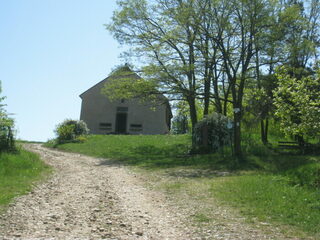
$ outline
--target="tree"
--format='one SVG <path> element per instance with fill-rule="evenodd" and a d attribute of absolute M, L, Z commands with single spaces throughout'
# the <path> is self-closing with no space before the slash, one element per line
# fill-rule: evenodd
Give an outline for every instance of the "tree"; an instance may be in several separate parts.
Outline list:
<path fill-rule="evenodd" d="M 7 112 L 4 107 L 6 106 L 3 104 L 1 104 L 5 98 L 6 97 L 0 97 L 0 148 L 0 152 L 4 151 L 8 151 L 14 149 L 14 141 L 13 130 L 14 122 L 12 118 L 10 118 Z M 0 94 L 1 92 L 1 86 L 0 87 Z M 1 81 L 0 84 L 1 85 Z"/>
<path fill-rule="evenodd" d="M 241 157 L 242 153 L 241 146 L 241 122 L 243 115 L 243 102 L 244 92 L 246 84 L 246 80 L 250 77 L 252 60 L 255 53 L 254 43 L 260 32 L 267 32 L 269 28 L 266 20 L 269 15 L 269 7 L 272 6 L 271 1 L 255 0 L 251 1 L 243 0 L 236 0 L 230 1 L 222 0 L 220 1 L 214 1 L 213 12 L 212 10 L 211 18 L 214 22 L 215 28 L 211 35 L 211 37 L 215 42 L 222 56 L 223 64 L 223 71 L 226 73 L 228 84 L 232 98 L 234 129 L 234 152 L 237 157 Z"/>
<path fill-rule="evenodd" d="M 304 144 L 304 136 L 316 137 L 320 135 L 320 97 L 319 99 L 320 91 L 320 69 L 316 69 L 316 74 L 312 76 L 303 76 L 301 79 L 293 77 L 289 74 L 290 71 L 284 67 L 283 67 L 278 70 L 277 76 L 279 81 L 279 85 L 274 92 L 275 99 L 274 100 L 276 108 L 275 115 L 279 118 L 281 129 L 287 136 L 297 136 L 300 144 Z"/>
<path fill-rule="evenodd" d="M 285 35 L 284 39 L 287 50 L 286 52 L 287 64 L 293 68 L 297 69 L 301 68 L 305 69 L 312 59 L 315 60 L 314 58 L 317 54 L 317 47 L 319 47 L 319 28 L 320 6 L 320 0 L 314 0 L 308 1 L 308 4 L 305 4 L 304 1 L 295 1 L 289 0 L 284 4 L 285 8 L 280 15 L 280 26 Z"/>
<path fill-rule="evenodd" d="M 256 90 L 250 98 L 253 103 L 251 110 L 256 111 L 256 115 L 260 118 L 261 134 L 261 139 L 263 143 L 267 143 L 269 117 L 271 112 L 266 111 L 272 109 L 272 90 L 276 84 L 274 73 L 275 67 L 284 64 L 291 68 L 290 75 L 301 78 L 302 74 L 307 74 L 306 68 L 316 62 L 317 50 L 319 46 L 319 25 L 320 7 L 319 0 L 301 1 L 283 0 L 285 1 L 275 1 L 273 5 L 269 10 L 269 17 L 265 19 L 265 23 L 271 26 L 267 31 L 261 32 L 255 36 L 254 42 L 255 54 L 255 68 Z"/>
<path fill-rule="evenodd" d="M 139 57 L 144 56 L 146 64 L 142 69 L 145 78 L 155 83 L 159 92 L 165 93 L 175 99 L 180 99 L 187 102 L 189 106 L 189 110 L 192 127 L 196 124 L 197 120 L 196 107 L 196 99 L 198 88 L 199 89 L 196 70 L 197 56 L 195 46 L 196 37 L 199 31 L 199 19 L 194 12 L 196 8 L 195 3 L 197 1 L 189 0 L 185 1 L 181 0 L 177 1 L 172 0 L 168 1 L 160 0 L 154 1 L 150 4 L 143 0 L 122 0 L 118 2 L 120 10 L 115 12 L 112 19 L 112 23 L 107 25 L 108 29 L 118 41 L 132 46 L 134 56 Z"/>
<path fill-rule="evenodd" d="M 267 144 L 268 142 L 269 119 L 273 116 L 274 112 L 273 99 L 274 99 L 273 94 L 273 90 L 277 87 L 276 82 L 277 84 L 277 79 L 275 75 L 263 75 L 259 77 L 260 84 L 256 84 L 256 79 L 253 80 L 248 84 L 245 92 L 244 101 L 245 102 L 244 109 L 246 111 L 247 115 L 245 119 L 246 123 L 252 125 L 257 126 L 255 125 L 260 124 L 260 130 L 261 140 L 263 144 Z"/>
<path fill-rule="evenodd" d="M 176 98 L 180 98 L 188 103 L 192 128 L 198 120 L 196 112 L 196 99 L 203 97 L 204 103 L 204 115 L 208 114 L 210 98 L 213 98 L 217 111 L 226 114 L 227 102 L 233 105 L 235 156 L 241 156 L 241 126 L 243 94 L 246 80 L 249 76 L 252 59 L 254 55 L 254 40 L 258 33 L 266 31 L 268 27 L 265 23 L 271 1 L 265 0 L 256 0 L 252 1 L 244 0 L 223 0 L 219 1 L 207 0 L 203 1 L 197 0 L 155 0 L 149 4 L 143 0 L 119 0 L 120 11 L 115 12 L 111 24 L 106 26 L 120 42 L 133 46 L 135 56 L 144 57 L 146 63 L 143 72 L 149 80 L 157 83 L 157 89 Z"/>
<path fill-rule="evenodd" d="M 136 73 L 131 70 L 132 67 L 127 64 L 123 66 L 118 66 L 112 73 L 110 77 L 107 82 L 102 89 L 102 94 L 106 95 L 110 100 L 121 99 L 128 99 L 137 98 L 142 101 L 146 101 L 151 102 L 157 104 L 158 97 L 161 92 L 157 88 L 157 83 L 150 80 L 148 81 L 139 77 Z"/>

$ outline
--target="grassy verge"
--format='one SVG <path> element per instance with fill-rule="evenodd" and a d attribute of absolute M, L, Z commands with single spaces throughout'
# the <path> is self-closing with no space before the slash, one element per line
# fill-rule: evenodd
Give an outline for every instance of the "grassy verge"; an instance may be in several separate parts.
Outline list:
<path fill-rule="evenodd" d="M 0 156 L 0 211 L 4 209 L 7 204 L 15 197 L 24 194 L 31 189 L 32 185 L 35 181 L 40 180 L 44 175 L 44 173 L 48 173 L 50 170 L 50 168 L 42 162 L 36 154 L 35 154 L 22 149 L 14 153 L 1 153 Z"/>
<path fill-rule="evenodd" d="M 177 199 L 184 199 L 194 203 L 185 205 L 194 207 L 195 213 L 192 219 L 199 224 L 211 225 L 216 220 L 209 214 L 214 211 L 212 202 L 218 199 L 220 203 L 233 207 L 249 219 L 256 219 L 260 222 L 266 221 L 281 226 L 285 229 L 291 229 L 287 232 L 294 232 L 294 237 L 298 236 L 297 232 L 305 232 L 299 236 L 309 235 L 319 237 L 320 231 L 320 195 L 318 187 L 318 182 L 320 178 L 320 157 L 313 155 L 305 156 L 287 153 L 278 153 L 255 143 L 247 147 L 246 164 L 239 166 L 235 165 L 228 151 L 205 155 L 187 155 L 190 148 L 190 136 L 185 135 L 153 136 L 113 136 L 91 136 L 83 143 L 69 143 L 56 146 L 60 149 L 81 153 L 93 156 L 112 159 L 119 163 L 132 166 L 147 175 L 154 183 L 158 187 Z M 49 142 L 46 146 L 53 146 Z"/>
<path fill-rule="evenodd" d="M 320 193 L 312 190 L 290 185 L 286 177 L 274 175 L 245 175 L 225 178 L 212 182 L 210 192 L 225 202 L 237 207 L 242 213 L 249 217 L 258 218 L 258 221 L 283 223 L 288 225 L 295 226 L 304 231 L 312 233 L 319 233 L 320 225 Z"/>
<path fill-rule="evenodd" d="M 229 165 L 229 162 L 220 157 L 216 158 L 212 155 L 194 155 L 190 156 L 188 153 L 191 145 L 191 137 L 187 135 L 109 135 L 107 136 L 99 135 L 88 136 L 88 140 L 83 143 L 72 143 L 62 144 L 57 146 L 59 149 L 86 154 L 91 156 L 112 159 L 126 165 L 130 165 L 151 170 L 155 170 L 179 167 L 187 167 L 214 168 L 219 166 L 220 168 L 227 167 L 225 164 Z M 45 146 L 50 147 L 56 146 L 50 142 L 45 144 Z"/>

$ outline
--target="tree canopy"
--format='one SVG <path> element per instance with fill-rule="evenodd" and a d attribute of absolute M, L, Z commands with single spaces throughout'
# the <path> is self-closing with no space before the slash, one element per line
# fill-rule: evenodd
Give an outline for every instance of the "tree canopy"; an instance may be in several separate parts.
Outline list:
<path fill-rule="evenodd" d="M 197 104 L 202 103 L 203 116 L 209 115 L 210 109 L 234 119 L 234 152 L 236 156 L 241 156 L 241 126 L 243 119 L 247 113 L 244 104 L 245 96 L 250 94 L 251 102 L 260 107 L 261 133 L 263 142 L 267 143 L 268 120 L 271 114 L 273 98 L 271 85 L 264 82 L 271 80 L 273 86 L 276 66 L 286 65 L 290 76 L 298 80 L 302 78 L 303 69 L 309 69 L 318 60 L 319 40 L 319 26 L 320 8 L 319 0 L 302 1 L 294 0 L 158 0 L 151 1 L 141 0 L 118 0 L 119 9 L 114 14 L 111 23 L 107 24 L 107 28 L 120 43 L 131 46 L 129 55 L 134 59 L 144 80 L 133 83 L 124 78 L 109 86 L 114 89 L 115 97 L 158 94 L 163 92 L 171 99 L 185 102 L 189 109 L 189 117 L 193 129 L 198 121 Z"/>
<path fill-rule="evenodd" d="M 274 91 L 275 98 L 274 99 L 274 103 L 276 107 L 275 115 L 280 119 L 281 127 L 286 134 L 290 136 L 305 136 L 314 137 L 320 135 L 320 99 L 319 95 L 320 91 L 320 69 L 317 69 L 316 74 L 312 76 L 305 76 L 300 79 L 292 77 L 288 74 L 288 70 L 283 67 L 279 69 L 277 76 L 279 80 L 278 84 L 279 86 Z"/>

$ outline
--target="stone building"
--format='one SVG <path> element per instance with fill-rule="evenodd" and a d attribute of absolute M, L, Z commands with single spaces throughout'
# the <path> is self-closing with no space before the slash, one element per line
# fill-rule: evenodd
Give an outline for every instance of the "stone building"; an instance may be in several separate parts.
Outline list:
<path fill-rule="evenodd" d="M 170 106 L 168 100 L 162 95 L 158 96 L 159 101 L 157 104 L 143 103 L 137 99 L 132 99 L 128 100 L 124 99 L 110 101 L 107 96 L 100 92 L 108 80 L 118 78 L 123 76 L 117 75 L 118 69 L 112 73 L 105 79 L 95 85 L 80 95 L 82 102 L 80 119 L 86 122 L 91 134 L 165 134 L 169 132 L 172 115 Z M 119 69 L 130 74 L 125 77 L 131 77 L 135 79 L 141 78 L 127 66 L 125 66 Z"/>

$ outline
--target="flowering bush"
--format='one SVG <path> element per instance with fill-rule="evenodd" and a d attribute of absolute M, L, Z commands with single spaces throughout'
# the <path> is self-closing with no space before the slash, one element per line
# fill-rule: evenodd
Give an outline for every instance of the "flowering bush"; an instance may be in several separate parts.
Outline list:
<path fill-rule="evenodd" d="M 316 74 L 312 76 L 304 76 L 300 79 L 290 76 L 286 68 L 282 67 L 278 71 L 277 75 L 279 83 L 278 88 L 274 90 L 274 103 L 276 107 L 276 111 L 275 114 L 280 121 L 281 130 L 288 136 L 302 136 L 316 137 L 320 135 L 320 100 L 319 96 L 320 92 L 320 69 L 317 69 Z"/>
<path fill-rule="evenodd" d="M 226 116 L 216 113 L 215 113 L 206 117 L 202 120 L 197 123 L 194 129 L 193 136 L 192 135 L 193 141 L 193 151 L 198 152 L 216 152 L 220 148 L 226 145 L 230 144 L 232 136 L 232 123 Z"/>

